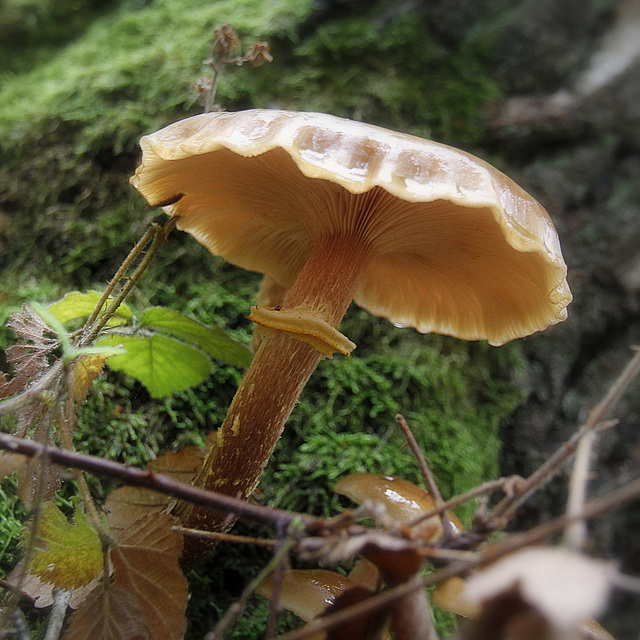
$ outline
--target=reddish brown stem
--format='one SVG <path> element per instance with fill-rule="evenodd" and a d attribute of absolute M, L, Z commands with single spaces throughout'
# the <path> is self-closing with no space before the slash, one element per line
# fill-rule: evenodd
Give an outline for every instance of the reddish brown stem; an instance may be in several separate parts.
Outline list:
<path fill-rule="evenodd" d="M 201 470 L 194 481 L 195 486 L 246 499 L 255 488 L 262 472 L 282 432 L 284 425 L 310 376 L 323 356 L 315 347 L 294 337 L 288 333 L 278 331 L 263 340 L 238 390 L 223 424 L 216 433 L 216 438 Z M 352 238 L 332 237 L 318 241 L 282 306 L 282 310 L 301 308 L 318 316 L 334 327 L 338 327 L 352 299 L 357 282 L 369 258 L 369 249 L 365 243 Z M 189 506 L 178 505 L 176 512 L 186 527 L 217 531 L 230 527 L 231 522 L 221 514 Z"/>

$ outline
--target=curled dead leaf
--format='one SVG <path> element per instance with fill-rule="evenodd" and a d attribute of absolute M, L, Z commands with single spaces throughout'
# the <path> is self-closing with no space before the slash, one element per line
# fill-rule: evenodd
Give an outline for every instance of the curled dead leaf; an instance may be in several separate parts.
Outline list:
<path fill-rule="evenodd" d="M 87 638 L 102 640 L 129 640 L 140 638 L 148 640 L 182 640 L 186 629 L 185 611 L 188 598 L 187 584 L 179 565 L 179 558 L 182 551 L 182 536 L 171 529 L 178 521 L 168 514 L 147 514 L 122 532 L 116 544 L 110 551 L 110 558 L 113 569 L 112 576 L 104 576 L 101 582 L 71 617 L 67 640 L 83 640 Z"/>
<path fill-rule="evenodd" d="M 562 548 L 528 548 L 504 557 L 469 579 L 463 593 L 465 601 L 483 604 L 483 612 L 491 609 L 491 603 L 499 599 L 503 601 L 507 599 L 524 603 L 553 629 L 560 634 L 571 634 L 587 619 L 596 618 L 603 613 L 607 606 L 616 569 L 612 563 L 589 558 L 585 555 Z"/>

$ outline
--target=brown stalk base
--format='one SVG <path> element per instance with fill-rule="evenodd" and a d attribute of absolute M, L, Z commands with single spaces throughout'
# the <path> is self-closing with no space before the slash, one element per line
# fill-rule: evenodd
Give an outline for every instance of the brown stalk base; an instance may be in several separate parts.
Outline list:
<path fill-rule="evenodd" d="M 277 332 L 263 340 L 238 390 L 223 424 L 216 433 L 216 440 L 194 482 L 195 486 L 245 499 L 253 492 L 301 392 L 323 356 L 315 347 L 283 332 Z M 282 306 L 283 310 L 301 307 L 316 314 L 332 326 L 338 327 L 352 299 L 357 281 L 369 258 L 367 244 L 348 238 L 328 238 L 317 243 Z M 235 520 L 233 516 L 179 503 L 174 511 L 185 527 L 216 531 L 228 530 Z M 201 539 L 187 538 L 183 558 L 187 565 L 211 545 Z"/>

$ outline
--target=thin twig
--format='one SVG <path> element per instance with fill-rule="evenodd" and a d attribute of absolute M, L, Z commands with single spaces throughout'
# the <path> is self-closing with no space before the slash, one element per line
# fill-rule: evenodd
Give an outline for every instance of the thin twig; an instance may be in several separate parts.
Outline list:
<path fill-rule="evenodd" d="M 265 632 L 265 640 L 272 640 L 275 636 L 278 616 L 281 612 L 280 601 L 280 597 L 282 586 L 284 564 L 288 559 L 288 553 L 291 547 L 291 540 L 286 540 L 279 536 L 277 541 L 276 556 L 280 556 L 280 561 L 275 564 L 272 571 L 273 578 L 272 581 L 272 596 L 270 600 L 269 615 Z M 285 550 L 286 544 L 289 544 L 289 548 Z"/>
<path fill-rule="evenodd" d="M 31 636 L 26 626 L 24 616 L 21 610 L 16 608 L 13 612 L 14 623 L 17 636 L 17 640 L 31 640 Z"/>
<path fill-rule="evenodd" d="M 80 340 L 78 347 L 84 347 L 91 343 L 111 318 L 140 278 L 149 266 L 158 250 L 167 238 L 177 221 L 177 217 L 171 217 L 163 226 L 153 223 L 148 231 L 136 245 L 123 264 L 127 263 L 127 268 L 142 251 L 151 238 L 151 247 L 146 251 L 145 256 L 103 314 L 99 315 Z M 125 272 L 123 270 L 119 280 Z"/>
<path fill-rule="evenodd" d="M 267 579 L 286 557 L 294 543 L 293 539 L 289 539 L 283 543 L 280 549 L 278 549 L 270 561 L 250 583 L 246 587 L 238 600 L 231 605 L 213 631 L 205 636 L 205 640 L 221 640 L 228 629 L 233 622 L 242 611 L 247 600 L 266 579 Z"/>
<path fill-rule="evenodd" d="M 512 483 L 524 481 L 518 476 L 510 476 L 499 479 L 488 481 L 464 493 L 454 497 L 442 503 L 441 507 L 431 509 L 408 523 L 408 526 L 412 528 L 420 524 L 426 520 L 444 511 L 453 509 L 483 494 L 492 492 L 496 490 L 505 490 L 505 486 Z"/>
<path fill-rule="evenodd" d="M 0 629 L 5 628 L 9 613 L 17 610 L 19 594 L 22 590 L 28 574 L 28 568 L 34 556 L 34 551 L 42 516 L 41 504 L 45 489 L 45 477 L 48 465 L 52 462 L 49 452 L 51 448 L 48 445 L 51 433 L 50 417 L 45 413 L 48 419 L 44 423 L 44 442 L 41 446 L 38 442 L 39 451 L 32 457 L 36 460 L 40 459 L 39 473 L 36 479 L 36 486 L 33 498 L 33 514 L 28 526 L 23 556 L 20 561 L 15 588 L 12 592 L 6 605 L 0 616 Z"/>
<path fill-rule="evenodd" d="M 444 503 L 436 482 L 432 475 L 425 457 L 420 448 L 410 428 L 405 419 L 401 414 L 396 414 L 396 420 L 403 432 L 412 451 L 418 462 L 421 471 L 434 502 L 436 512 L 441 521 L 444 538 L 448 538 L 452 533 L 452 526 L 450 520 L 442 506 Z"/>
<path fill-rule="evenodd" d="M 212 532 L 178 526 L 173 526 L 171 530 L 187 535 L 220 541 L 226 541 L 236 543 L 273 547 L 277 546 L 277 541 L 271 539 L 250 537 L 219 532 Z"/>
<path fill-rule="evenodd" d="M 67 608 L 72 595 L 72 590 L 55 589 L 53 606 L 48 620 L 47 629 L 43 640 L 59 640 L 62 628 L 67 612 Z"/>
<path fill-rule="evenodd" d="M 55 421 L 62 445 L 67 451 L 74 451 L 71 434 L 76 421 L 76 412 L 72 399 L 68 396 L 66 407 L 68 411 L 66 416 L 63 416 L 62 409 L 59 401 L 56 402 L 55 413 Z M 91 524 L 98 533 L 102 539 L 106 539 L 108 535 L 103 526 L 103 520 L 98 512 L 84 475 L 84 472 L 81 471 L 75 476 L 85 505 L 87 515 Z"/>
<path fill-rule="evenodd" d="M 638 347 L 631 347 L 637 352 L 613 384 L 604 398 L 590 413 L 585 424 L 577 431 L 569 441 L 565 443 L 537 470 L 525 480 L 517 497 L 513 498 L 507 497 L 498 504 L 487 519 L 487 523 L 489 527 L 503 528 L 501 524 L 512 517 L 517 509 L 532 493 L 545 484 L 554 472 L 576 449 L 579 441 L 587 433 L 601 426 L 609 413 L 626 390 L 630 383 L 640 371 L 640 352 Z"/>
<path fill-rule="evenodd" d="M 156 231 L 152 224 L 138 241 L 134 247 L 122 263 L 107 286 L 92 313 L 86 321 L 81 332 L 89 334 L 91 326 L 95 323 L 114 290 L 133 262 L 151 240 Z"/>
<path fill-rule="evenodd" d="M 514 534 L 506 538 L 493 548 L 490 555 L 487 553 L 483 554 L 482 563 L 490 561 L 524 547 L 538 543 L 562 531 L 569 525 L 576 521 L 589 520 L 614 510 L 628 503 L 640 500 L 640 477 L 620 487 L 609 492 L 601 497 L 589 500 L 584 506 L 581 512 L 570 516 L 565 514 L 520 534 Z"/>
<path fill-rule="evenodd" d="M 0 449 L 33 457 L 45 453 L 48 457 L 49 461 L 62 466 L 85 470 L 93 474 L 101 475 L 120 480 L 129 485 L 142 487 L 198 505 L 226 513 L 231 512 L 253 521 L 274 526 L 280 521 L 289 527 L 299 521 L 310 531 L 324 529 L 325 520 L 321 518 L 253 504 L 228 496 L 200 489 L 193 486 L 172 480 L 168 476 L 134 468 L 106 459 L 52 447 L 44 447 L 35 441 L 16 438 L 0 432 Z"/>
<path fill-rule="evenodd" d="M 582 512 L 586 500 L 591 456 L 597 436 L 597 430 L 589 430 L 579 442 L 577 447 L 572 471 L 569 484 L 569 493 L 566 512 L 569 517 L 574 516 Z M 568 548 L 578 551 L 584 547 L 587 536 L 587 522 L 579 518 L 567 527 L 564 534 L 564 543 Z"/>

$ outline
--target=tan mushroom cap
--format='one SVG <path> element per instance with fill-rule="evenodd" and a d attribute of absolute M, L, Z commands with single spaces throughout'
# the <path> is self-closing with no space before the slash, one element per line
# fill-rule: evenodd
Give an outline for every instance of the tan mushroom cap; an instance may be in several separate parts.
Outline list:
<path fill-rule="evenodd" d="M 271 110 L 203 114 L 180 121 L 142 139 L 143 161 L 131 181 L 152 206 L 161 206 L 168 215 L 179 216 L 178 228 L 190 233 L 213 253 L 240 267 L 265 274 L 284 287 L 291 287 L 317 239 L 331 236 L 354 235 L 371 245 L 372 257 L 359 281 L 354 298 L 358 305 L 399 325 L 469 339 L 486 339 L 497 345 L 529 334 L 566 319 L 566 308 L 572 299 L 557 234 L 544 208 L 504 174 L 479 159 L 445 145 L 325 114 Z"/>

